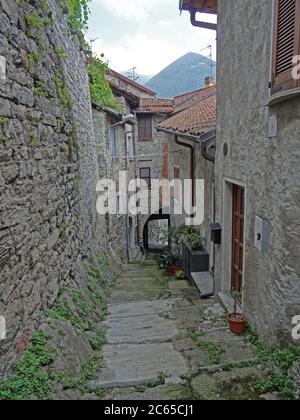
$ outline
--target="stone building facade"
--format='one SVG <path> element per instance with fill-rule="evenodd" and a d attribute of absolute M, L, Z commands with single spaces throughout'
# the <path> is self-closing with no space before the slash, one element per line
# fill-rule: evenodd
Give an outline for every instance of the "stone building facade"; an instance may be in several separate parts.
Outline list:
<path fill-rule="evenodd" d="M 290 49 L 283 67 L 272 68 L 272 63 L 283 58 L 274 51 L 278 40 L 275 32 L 277 24 L 284 25 L 287 21 L 290 37 L 298 33 L 300 21 L 296 19 L 299 9 L 299 1 L 291 2 L 288 16 L 290 20 L 286 21 L 275 15 L 278 5 L 285 8 L 277 1 L 240 1 L 224 0 L 205 2 L 201 0 L 182 1 L 180 6 L 192 12 L 191 8 L 217 14 L 218 46 L 217 111 L 217 125 L 215 175 L 216 193 L 216 221 L 222 225 L 222 244 L 216 247 L 215 284 L 216 292 L 226 305 L 230 304 L 232 291 L 243 291 L 242 307 L 247 318 L 263 338 L 275 343 L 292 341 L 292 318 L 300 313 L 300 257 L 299 168 L 300 148 L 299 144 L 300 120 L 299 81 L 291 80 L 292 57 L 295 52 Z M 193 22 L 199 26 L 205 26 L 203 22 Z M 298 45 L 292 38 L 291 45 Z M 211 25 L 211 30 L 217 25 Z"/>

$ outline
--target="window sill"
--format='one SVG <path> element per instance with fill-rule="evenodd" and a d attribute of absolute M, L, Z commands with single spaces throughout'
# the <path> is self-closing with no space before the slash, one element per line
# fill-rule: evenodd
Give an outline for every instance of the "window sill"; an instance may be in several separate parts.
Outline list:
<path fill-rule="evenodd" d="M 294 89 L 278 93 L 271 96 L 269 101 L 268 106 L 273 106 L 294 98 L 300 96 L 300 88 L 296 88 Z"/>

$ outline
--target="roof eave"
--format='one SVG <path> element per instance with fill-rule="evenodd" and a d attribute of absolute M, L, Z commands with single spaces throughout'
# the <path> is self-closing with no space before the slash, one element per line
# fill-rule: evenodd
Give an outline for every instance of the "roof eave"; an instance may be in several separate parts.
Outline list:
<path fill-rule="evenodd" d="M 209 3 L 207 0 L 180 0 L 179 8 L 181 12 L 183 11 L 198 12 L 208 14 L 217 14 L 217 1 L 213 1 L 209 4 L 212 6 L 208 7 Z"/>

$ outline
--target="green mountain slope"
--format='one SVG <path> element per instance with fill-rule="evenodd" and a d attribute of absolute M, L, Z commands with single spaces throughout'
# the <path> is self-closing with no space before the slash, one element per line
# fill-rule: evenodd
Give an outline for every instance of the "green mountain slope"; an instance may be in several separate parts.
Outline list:
<path fill-rule="evenodd" d="M 205 86 L 205 77 L 210 76 L 213 68 L 213 75 L 215 78 L 216 63 L 208 58 L 196 53 L 188 53 L 171 64 L 157 75 L 152 78 L 145 86 L 155 91 L 159 97 L 166 98 L 170 98 L 176 96 L 195 90 L 199 89 Z"/>

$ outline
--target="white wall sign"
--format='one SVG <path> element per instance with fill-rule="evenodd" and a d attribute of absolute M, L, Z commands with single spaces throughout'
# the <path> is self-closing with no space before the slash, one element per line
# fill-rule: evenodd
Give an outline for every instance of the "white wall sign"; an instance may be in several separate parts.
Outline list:
<path fill-rule="evenodd" d="M 0 316 L 0 340 L 5 340 L 6 338 L 6 321 L 4 317 L 2 316 Z"/>

